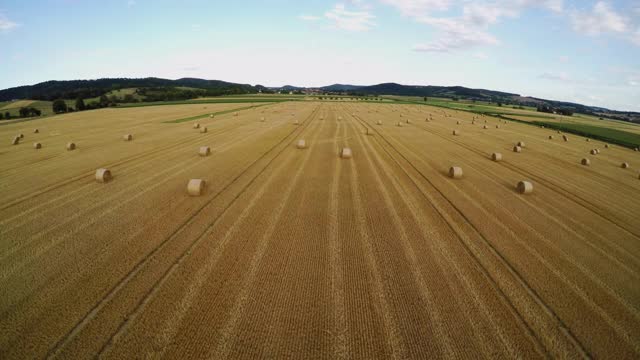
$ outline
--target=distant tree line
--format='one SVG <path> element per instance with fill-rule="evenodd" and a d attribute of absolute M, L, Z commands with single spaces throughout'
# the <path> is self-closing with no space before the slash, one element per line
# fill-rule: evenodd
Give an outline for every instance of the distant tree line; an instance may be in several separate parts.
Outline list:
<path fill-rule="evenodd" d="M 537 106 L 537 112 L 551 113 L 563 115 L 568 116 L 572 116 L 574 113 L 574 109 L 565 107 L 560 107 L 556 108 L 546 105 L 541 105 Z"/>

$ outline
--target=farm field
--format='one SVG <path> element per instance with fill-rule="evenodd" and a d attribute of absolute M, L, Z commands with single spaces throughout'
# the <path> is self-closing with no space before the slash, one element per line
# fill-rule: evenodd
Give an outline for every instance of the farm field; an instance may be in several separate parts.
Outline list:
<path fill-rule="evenodd" d="M 198 104 L 113 108 L 74 113 L 0 126 L 0 328 L 0 359 L 46 358 L 277 358 L 370 359 L 379 358 L 638 358 L 640 354 L 640 152 L 568 134 L 566 143 L 556 131 L 439 107 L 385 103 L 296 101 L 262 104 Z M 185 187 L 193 177 L 208 182 L 202 197 L 189 197 Z M 97 168 L 110 168 L 114 179 L 104 184 L 94 181 Z M 533 194 L 518 194 L 515 184 L 524 179 L 533 183 Z M 462 179 L 449 178 L 450 166 L 462 167 Z M 339 148 L 351 148 L 352 158 L 339 158 Z M 211 146 L 210 156 L 197 156 L 200 146 Z M 10 143 L 19 132 L 25 135 L 19 146 Z M 504 155 L 501 163 L 490 160 L 494 151 Z M 518 141 L 526 143 L 519 154 L 511 150 Z M 76 142 L 77 150 L 64 150 L 68 141 Z M 299 138 L 307 141 L 304 150 L 295 147 Z M 123 134 L 133 134 L 133 141 L 122 141 Z M 581 158 L 590 158 L 590 166 L 580 165 Z M 197 121 L 207 132 L 192 128 Z"/>

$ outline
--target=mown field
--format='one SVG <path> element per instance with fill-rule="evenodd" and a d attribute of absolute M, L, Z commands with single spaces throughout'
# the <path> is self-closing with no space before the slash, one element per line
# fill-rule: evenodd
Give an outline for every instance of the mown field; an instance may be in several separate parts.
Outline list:
<path fill-rule="evenodd" d="M 0 358 L 177 358 L 181 359 L 274 358 L 372 359 L 377 358 L 636 358 L 640 357 L 640 153 L 570 134 L 567 142 L 554 130 L 431 106 L 298 101 L 266 104 L 198 104 L 101 109 L 0 126 L 0 236 Z M 203 178 L 208 184 L 202 197 L 189 197 L 185 188 L 191 178 Z M 107 166 L 115 177 L 108 183 L 95 182 L 94 171 Z M 514 187 L 521 179 L 533 182 L 534 193 L 521 196 Z M 462 179 L 448 178 L 449 166 L 462 167 Z M 354 150 L 350 160 L 337 155 L 344 146 Z M 198 157 L 199 146 L 211 146 L 211 156 Z M 20 145 L 10 145 L 13 135 L 25 134 Z M 526 143 L 520 154 L 511 151 L 518 140 Z M 192 128 L 195 121 L 208 128 L 207 134 Z M 489 159 L 493 152 L 503 153 L 501 163 Z M 64 150 L 69 140 L 77 143 L 76 151 Z M 307 149 L 295 148 L 298 139 L 306 139 Z M 121 140 L 126 133 L 134 135 L 131 143 Z M 580 165 L 581 158 L 590 158 L 591 166 Z M 588 155 L 593 147 L 602 150 L 598 155 Z M 36 141 L 43 143 L 38 151 L 31 146 Z"/>

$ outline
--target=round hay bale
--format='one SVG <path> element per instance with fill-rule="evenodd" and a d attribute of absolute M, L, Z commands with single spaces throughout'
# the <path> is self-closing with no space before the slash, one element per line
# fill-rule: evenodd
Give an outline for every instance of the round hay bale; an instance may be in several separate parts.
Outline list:
<path fill-rule="evenodd" d="M 459 125 L 462 123 L 459 121 L 457 121 L 456 124 Z"/>
<path fill-rule="evenodd" d="M 238 116 L 238 112 L 235 112 L 234 115 L 235 116 L 237 117 Z"/>
<path fill-rule="evenodd" d="M 561 134 L 561 131 L 559 130 L 556 132 L 559 134 Z"/>
<path fill-rule="evenodd" d="M 590 139 L 588 138 L 586 138 L 586 142 L 590 142 Z"/>
<path fill-rule="evenodd" d="M 609 148 L 610 147 L 609 144 L 605 144 L 604 146 L 605 148 Z"/>
<path fill-rule="evenodd" d="M 68 142 L 66 146 L 66 148 L 68 151 L 72 151 L 76 149 L 76 144 L 72 142 Z"/>
<path fill-rule="evenodd" d="M 24 138 L 24 134 L 20 133 L 18 136 L 21 138 L 19 139 L 23 139 Z"/>
<path fill-rule="evenodd" d="M 39 129 L 37 128 L 35 129 L 34 129 L 33 133 L 39 133 Z"/>
<path fill-rule="evenodd" d="M 551 135 L 549 135 L 548 138 L 549 140 L 553 140 L 554 137 Z"/>
<path fill-rule="evenodd" d="M 342 120 L 342 116 L 338 116 L 338 120 Z"/>
<path fill-rule="evenodd" d="M 346 148 L 346 147 L 342 149 L 340 153 L 340 157 L 344 159 L 348 159 L 352 158 L 352 152 L 350 148 Z"/>
<path fill-rule="evenodd" d="M 495 126 L 497 130 L 498 129 L 500 128 L 500 125 L 497 125 Z"/>
<path fill-rule="evenodd" d="M 408 118 L 406 121 L 407 124 L 410 124 L 410 120 Z"/>
<path fill-rule="evenodd" d="M 630 167 L 629 163 L 625 162 L 624 161 L 621 165 L 621 168 L 626 169 Z"/>
<path fill-rule="evenodd" d="M 398 127 L 402 127 L 403 126 L 401 122 L 398 122 L 397 125 Z"/>
<path fill-rule="evenodd" d="M 502 157 L 503 158 L 501 153 L 493 153 L 491 157 L 493 161 L 500 162 L 498 161 L 502 161 Z"/>
<path fill-rule="evenodd" d="M 96 181 L 101 183 L 105 183 L 111 180 L 112 176 L 110 170 L 105 168 L 99 168 L 101 169 L 97 169 L 95 175 Z"/>
<path fill-rule="evenodd" d="M 568 137 L 565 135 L 562 136 L 564 141 L 567 142 L 568 142 Z"/>
<path fill-rule="evenodd" d="M 126 134 L 124 135 L 123 136 L 123 140 L 126 141 L 131 141 L 133 138 L 131 134 Z"/>
<path fill-rule="evenodd" d="M 599 149 L 595 149 L 596 153 L 596 154 L 600 154 L 600 150 Z"/>
<path fill-rule="evenodd" d="M 519 153 L 523 150 L 522 149 L 521 147 L 516 145 L 516 146 L 513 147 L 513 152 Z"/>
<path fill-rule="evenodd" d="M 209 146 L 201 146 L 199 149 L 199 155 L 203 157 L 210 155 L 211 151 Z"/>
<path fill-rule="evenodd" d="M 214 115 L 212 114 L 209 115 L 210 118 L 214 118 Z"/>
<path fill-rule="evenodd" d="M 33 144 L 34 149 L 41 149 L 42 147 L 41 143 L 37 142 Z"/>
<path fill-rule="evenodd" d="M 299 125 L 299 120 L 296 119 L 294 122 L 294 125 Z"/>
<path fill-rule="evenodd" d="M 472 125 L 475 125 L 475 120 L 472 120 Z"/>
<path fill-rule="evenodd" d="M 598 153 L 596 149 L 592 149 L 590 152 L 591 155 L 597 155 Z"/>
<path fill-rule="evenodd" d="M 207 133 L 208 130 L 207 127 L 202 127 L 200 130 L 201 133 Z"/>
<path fill-rule="evenodd" d="M 378 120 L 377 123 L 377 125 L 382 125 L 382 121 L 380 120 Z"/>
<path fill-rule="evenodd" d="M 373 131 L 368 128 L 366 128 L 366 135 L 373 135 Z"/>
<path fill-rule="evenodd" d="M 266 121 L 265 117 L 261 117 L 260 121 L 261 119 L 261 122 L 265 122 Z"/>
<path fill-rule="evenodd" d="M 521 147 L 522 148 L 526 147 L 524 142 L 523 141 L 519 141 L 517 144 L 517 146 Z"/>
<path fill-rule="evenodd" d="M 203 193 L 206 183 L 204 180 L 200 179 L 190 179 L 187 186 L 187 191 L 188 195 L 193 196 L 199 196 Z"/>
<path fill-rule="evenodd" d="M 303 139 L 301 139 L 297 141 L 296 146 L 299 149 L 305 149 L 306 147 L 306 141 Z"/>
<path fill-rule="evenodd" d="M 20 140 L 20 137 L 19 136 L 15 136 L 12 141 L 12 145 L 18 145 Z"/>
<path fill-rule="evenodd" d="M 521 194 L 529 194 L 533 192 L 533 185 L 531 182 L 527 181 L 521 181 L 516 185 L 517 191 Z"/>
<path fill-rule="evenodd" d="M 194 129 L 199 129 L 200 128 L 200 124 L 199 123 L 195 123 L 193 126 Z"/>
<path fill-rule="evenodd" d="M 483 129 L 488 129 L 488 127 L 489 126 L 485 125 L 484 124 Z"/>
<path fill-rule="evenodd" d="M 584 158 L 581 160 L 581 164 L 587 166 L 591 165 L 590 164 L 590 160 L 588 158 Z"/>
<path fill-rule="evenodd" d="M 461 167 L 454 166 L 449 168 L 449 177 L 456 179 L 458 179 L 462 178 L 463 174 Z"/>
<path fill-rule="evenodd" d="M 640 151 L 640 148 L 637 147 L 633 150 L 636 152 Z"/>
<path fill-rule="evenodd" d="M 460 135 L 460 131 L 458 130 L 453 130 L 452 134 L 455 136 L 456 136 Z"/>

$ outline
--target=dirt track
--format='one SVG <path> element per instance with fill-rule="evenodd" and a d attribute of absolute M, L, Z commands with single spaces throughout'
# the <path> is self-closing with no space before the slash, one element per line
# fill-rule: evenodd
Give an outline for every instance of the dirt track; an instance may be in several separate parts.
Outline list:
<path fill-rule="evenodd" d="M 640 154 L 570 135 L 567 143 L 555 131 L 481 117 L 472 125 L 472 114 L 422 106 L 377 104 L 301 102 L 274 104 L 197 121 L 209 129 L 205 135 L 192 128 L 193 122 L 168 124 L 163 121 L 246 106 L 235 104 L 166 106 L 84 112 L 0 127 L 0 242 L 0 288 L 5 289 L 0 297 L 0 358 L 120 358 L 143 357 L 192 358 L 450 358 L 581 357 L 632 358 L 640 356 L 640 184 Z M 190 198 L 184 189 L 189 178 L 207 179 L 205 196 Z M 94 182 L 94 169 L 107 166 L 115 179 L 106 185 Z M 518 195 L 514 185 L 522 179 L 534 182 L 534 194 Z M 455 181 L 446 175 L 451 165 L 463 167 L 464 177 Z M 339 159 L 338 149 L 347 146 L 353 150 L 353 159 Z M 206 144 L 213 149 L 210 157 L 199 157 L 196 150 Z M 20 145 L 10 146 L 11 136 L 21 132 L 26 136 Z M 518 140 L 527 143 L 521 154 L 510 151 Z M 79 143 L 76 151 L 63 150 L 69 140 Z M 306 139 L 308 149 L 295 149 L 297 139 Z M 492 152 L 502 152 L 503 162 L 490 161 Z M 591 167 L 579 165 L 582 157 L 591 158 Z M 133 142 L 121 141 L 124 133 L 133 133 Z M 603 152 L 593 157 L 587 151 L 597 147 Z M 36 140 L 44 145 L 39 151 L 30 146 Z M 630 162 L 632 169 L 621 169 L 622 161 Z"/>

